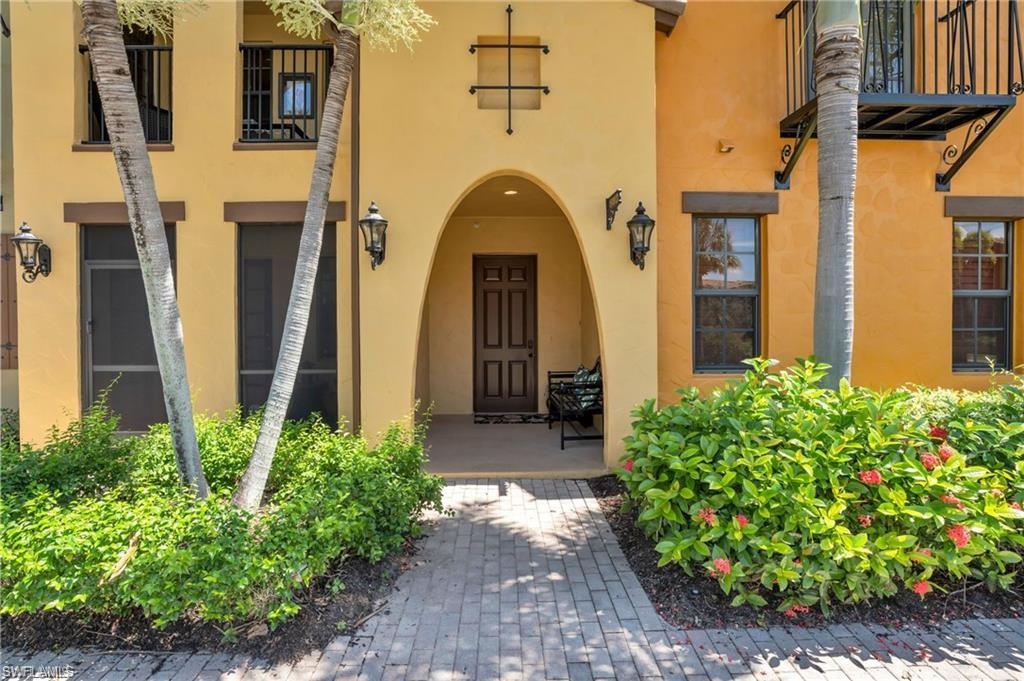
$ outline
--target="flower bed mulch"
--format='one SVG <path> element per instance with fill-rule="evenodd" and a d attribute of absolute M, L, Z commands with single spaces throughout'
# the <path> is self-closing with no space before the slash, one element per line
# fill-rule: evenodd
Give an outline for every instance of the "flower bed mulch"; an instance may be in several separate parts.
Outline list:
<path fill-rule="evenodd" d="M 1007 618 L 1024 616 L 1024 575 L 1019 574 L 1012 591 L 990 592 L 982 585 L 944 584 L 937 582 L 946 592 L 937 589 L 924 600 L 909 590 L 892 597 L 854 605 L 835 605 L 827 619 L 817 608 L 792 620 L 774 609 L 775 604 L 769 598 L 769 607 L 757 609 L 750 606 L 731 607 L 732 597 L 724 594 L 717 581 L 702 575 L 691 576 L 675 563 L 657 568 L 658 555 L 654 543 L 636 525 L 636 510 L 622 511 L 625 489 L 614 475 L 587 480 L 617 538 L 622 549 L 654 606 L 666 621 L 681 628 L 722 628 L 732 626 L 769 626 L 779 624 L 809 626 L 849 622 L 872 623 L 898 628 L 909 624 L 936 625 L 949 620 L 978 617 Z"/>
<path fill-rule="evenodd" d="M 301 611 L 272 632 L 263 622 L 240 626 L 235 639 L 225 638 L 223 627 L 193 619 L 181 619 L 157 630 L 145 615 L 138 611 L 123 615 L 88 615 L 70 612 L 51 612 L 0 617 L 0 629 L 4 630 L 4 648 L 33 650 L 77 648 L 92 651 L 194 652 L 205 651 L 251 655 L 275 663 L 282 660 L 295 661 L 313 649 L 323 648 L 336 636 L 353 632 L 369 617 L 386 608 L 381 602 L 391 592 L 396 577 L 415 563 L 415 544 L 409 541 L 403 552 L 375 564 L 356 558 L 341 561 L 315 580 L 300 598 Z M 339 593 L 332 593 L 330 586 L 336 579 L 345 585 Z"/>

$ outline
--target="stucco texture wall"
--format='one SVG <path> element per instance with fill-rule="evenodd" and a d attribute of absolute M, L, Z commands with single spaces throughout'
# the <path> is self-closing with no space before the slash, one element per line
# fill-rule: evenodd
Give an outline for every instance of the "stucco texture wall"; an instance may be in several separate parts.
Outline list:
<path fill-rule="evenodd" d="M 174 150 L 150 153 L 160 200 L 186 202 L 186 219 L 177 225 L 177 288 L 183 323 L 188 371 L 198 410 L 221 411 L 231 408 L 238 400 L 237 319 L 237 225 L 223 221 L 225 201 L 306 201 L 314 150 L 280 150 L 236 151 L 240 95 L 239 43 L 243 38 L 242 3 L 212 2 L 176 25 L 174 40 Z M 64 202 L 124 201 L 110 151 L 74 152 L 71 145 L 79 141 L 85 58 L 78 53 L 80 18 L 78 5 L 70 1 L 12 4 L 12 38 L 15 141 L 13 158 L 20 178 L 16 190 L 18 219 L 27 220 L 53 250 L 53 274 L 30 285 L 19 281 L 20 387 L 22 436 L 37 442 L 51 425 L 64 423 L 81 413 L 81 404 L 79 225 L 62 222 Z M 348 223 L 338 223 L 338 272 L 339 406 L 341 414 L 351 414 L 350 317 Z M 347 200 L 349 191 L 349 123 L 345 121 L 330 199 Z M 46 74 L 46 87 L 40 87 L 40 74 Z"/>
<path fill-rule="evenodd" d="M 466 193 L 488 177 L 506 174 L 524 175 L 545 189 L 561 207 L 577 240 L 594 299 L 606 379 L 605 463 L 614 464 L 622 452 L 621 440 L 629 431 L 631 407 L 657 391 L 656 285 L 659 255 L 655 249 L 644 272 L 629 263 L 623 215 L 612 232 L 605 231 L 604 196 L 622 186 L 628 206 L 655 197 L 655 117 L 653 9 L 634 2 L 517 2 L 512 32 L 550 44 L 550 53 L 541 58 L 541 81 L 551 88 L 538 110 L 513 111 L 514 134 L 507 135 L 504 110 L 480 110 L 468 90 L 477 76 L 477 61 L 467 48 L 482 35 L 501 35 L 506 31 L 504 4 L 485 2 L 423 3 L 438 22 L 411 53 L 364 52 L 361 64 L 363 110 L 374 114 L 362 116 L 361 194 L 364 202 L 374 198 L 390 221 L 387 262 L 374 272 L 361 260 L 362 407 L 364 428 L 373 433 L 409 413 L 414 399 L 419 326 L 434 255 L 451 213 Z"/>
<path fill-rule="evenodd" d="M 589 285 L 582 276 L 582 261 L 575 237 L 565 218 L 453 218 L 445 230 L 435 258 L 424 312 L 428 338 L 438 340 L 429 344 L 429 391 L 418 395 L 423 403 L 432 402 L 436 414 L 467 414 L 473 412 L 473 306 L 472 263 L 474 254 L 535 254 L 537 258 L 537 345 L 539 410 L 543 411 L 545 377 L 550 370 L 573 370 L 582 362 L 592 364 L 598 353 L 586 360 L 582 359 L 583 347 L 593 348 L 597 343 L 595 326 L 588 329 L 590 335 L 584 344 L 582 320 L 585 315 L 593 318 L 593 310 L 583 310 L 583 303 L 590 305 L 589 292 L 584 299 L 583 288 Z"/>
<path fill-rule="evenodd" d="M 783 24 L 774 17 L 785 3 L 691 1 L 672 36 L 657 38 L 658 147 L 659 353 L 659 393 L 662 401 L 675 400 L 674 389 L 688 384 L 710 389 L 728 377 L 694 373 L 692 351 L 692 216 L 681 212 L 681 191 L 773 191 L 773 172 L 781 167 L 778 123 L 785 113 Z M 988 384 L 988 374 L 952 372 L 952 219 L 944 216 L 944 195 L 933 188 L 945 141 L 860 141 L 856 196 L 855 275 L 856 299 L 854 382 L 872 386 L 890 386 L 908 383 L 978 388 Z M 792 190 L 779 192 L 780 212 L 764 219 L 764 292 L 762 354 L 788 362 L 811 354 L 817 229 L 817 144 L 812 140 L 792 177 Z M 1024 108 L 1018 105 L 954 180 L 951 195 L 1024 195 Z M 1024 295 L 1015 297 L 1016 363 L 1024 362 L 1021 339 Z M 730 154 L 719 152 L 719 139 L 730 139 L 736 147 Z M 963 132 L 957 130 L 948 139 L 960 145 Z M 1015 230 L 1018 242 L 1024 240 L 1019 221 Z M 1017 287 L 1023 282 L 1018 264 Z"/>

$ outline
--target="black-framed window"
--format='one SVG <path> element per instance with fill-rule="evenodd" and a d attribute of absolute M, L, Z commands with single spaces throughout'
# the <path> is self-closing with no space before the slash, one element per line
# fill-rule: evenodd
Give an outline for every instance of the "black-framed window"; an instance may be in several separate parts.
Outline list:
<path fill-rule="evenodd" d="M 953 368 L 960 370 L 987 370 L 992 362 L 997 369 L 1010 367 L 1011 342 L 1012 278 L 1012 223 L 1004 221 L 972 220 L 956 220 L 953 225 Z"/>
<path fill-rule="evenodd" d="M 287 118 L 312 119 L 316 117 L 316 99 L 314 73 L 280 73 L 280 84 L 279 115 L 282 119 Z"/>
<path fill-rule="evenodd" d="M 760 355 L 760 295 L 761 287 L 759 218 L 753 217 L 693 216 L 694 283 L 693 287 L 694 339 L 694 370 L 699 371 L 727 372 L 745 370 L 742 360 Z"/>

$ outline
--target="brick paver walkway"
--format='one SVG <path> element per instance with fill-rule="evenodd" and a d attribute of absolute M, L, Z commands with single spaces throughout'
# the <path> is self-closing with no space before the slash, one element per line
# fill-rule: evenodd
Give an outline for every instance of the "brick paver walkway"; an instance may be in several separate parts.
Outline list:
<path fill-rule="evenodd" d="M 455 482 L 446 488 L 445 501 L 455 516 L 431 517 L 417 565 L 400 577 L 386 608 L 367 622 L 354 637 L 339 636 L 328 646 L 296 662 L 271 666 L 260 660 L 216 654 L 84 654 L 74 650 L 58 654 L 5 653 L 4 664 L 53 668 L 70 663 L 78 672 L 75 678 L 121 681 L 128 679 L 382 679 L 587 679 L 594 678 L 753 679 L 941 679 L 945 681 L 1024 679 L 1024 625 L 1021 620 L 978 620 L 951 623 L 940 631 L 912 630 L 891 631 L 872 625 L 681 631 L 668 628 L 654 610 L 584 481 L 470 481 Z"/>

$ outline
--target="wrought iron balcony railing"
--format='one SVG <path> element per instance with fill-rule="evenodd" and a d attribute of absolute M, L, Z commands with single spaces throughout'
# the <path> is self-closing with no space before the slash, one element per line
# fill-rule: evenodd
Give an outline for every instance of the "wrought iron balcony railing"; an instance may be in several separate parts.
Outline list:
<path fill-rule="evenodd" d="M 172 99 L 172 78 L 173 70 L 172 45 L 126 45 L 128 63 L 138 100 L 142 124 L 147 143 L 170 143 L 172 139 L 173 120 Z M 109 143 L 110 139 L 104 118 L 101 104 L 86 46 L 82 45 L 79 49 L 89 62 L 86 138 L 82 141 L 87 144 L 98 144 Z"/>
<path fill-rule="evenodd" d="M 242 56 L 242 102 L 239 141 L 261 143 L 302 142 L 315 142 L 318 138 L 322 120 L 322 108 L 333 58 L 333 48 L 328 45 L 297 44 L 293 45 L 243 43 L 239 45 Z"/>
<path fill-rule="evenodd" d="M 1022 48 L 1021 21 L 1017 0 L 861 0 L 863 50 L 861 91 L 866 94 L 899 95 L 921 94 L 942 95 L 1020 95 L 1024 90 L 1024 56 Z M 812 66 L 815 46 L 814 13 L 816 3 L 811 0 L 792 0 L 776 17 L 784 23 L 786 70 L 785 76 L 787 115 L 795 112 L 816 96 Z"/>
<path fill-rule="evenodd" d="M 953 176 L 1008 113 L 1024 90 L 1024 52 L 1018 0 L 861 0 L 863 50 L 858 115 L 858 133 L 861 138 L 944 140 L 950 131 L 967 125 L 969 132 L 962 149 L 950 144 L 942 159 L 950 168 L 936 177 L 936 189 L 946 191 Z M 780 135 L 799 139 L 795 146 L 785 145 L 781 156 L 786 168 L 776 173 L 776 187 L 788 188 L 790 174 L 808 139 L 816 134 L 817 102 L 813 72 L 816 0 L 792 0 L 776 15 L 784 31 L 786 116 L 780 122 Z"/>

